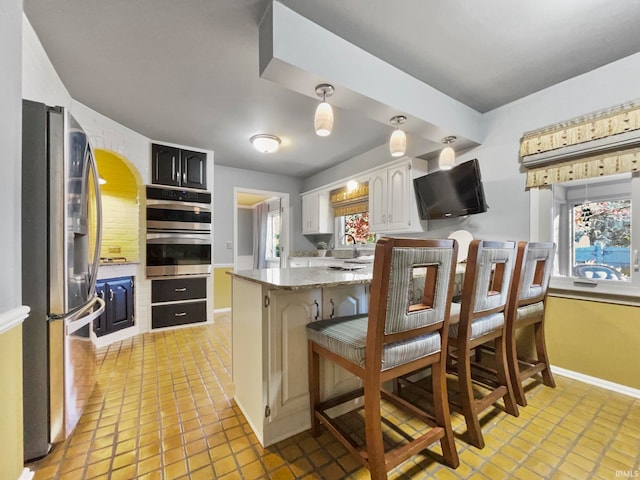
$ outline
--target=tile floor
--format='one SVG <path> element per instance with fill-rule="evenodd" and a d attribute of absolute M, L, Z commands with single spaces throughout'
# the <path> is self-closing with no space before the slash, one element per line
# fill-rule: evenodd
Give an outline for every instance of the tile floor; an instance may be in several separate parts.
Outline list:
<path fill-rule="evenodd" d="M 370 475 L 349 453 L 326 432 L 316 439 L 303 433 L 269 448 L 261 447 L 232 398 L 230 339 L 230 314 L 220 314 L 215 325 L 146 334 L 99 350 L 100 373 L 97 386 L 75 432 L 67 441 L 56 446 L 48 457 L 32 465 L 36 480 L 55 479 L 182 479 L 186 480 L 233 479 L 367 479 Z M 481 451 L 464 443 L 464 420 L 457 414 L 452 417 L 461 464 L 457 470 L 452 470 L 438 463 L 429 455 L 418 455 L 390 472 L 389 479 L 569 479 L 573 480 L 635 478 L 640 467 L 640 400 L 613 393 L 556 375 L 558 388 L 551 389 L 538 384 L 528 391 L 529 406 L 516 419 L 497 409 L 486 414 L 483 429 L 487 446 Z"/>

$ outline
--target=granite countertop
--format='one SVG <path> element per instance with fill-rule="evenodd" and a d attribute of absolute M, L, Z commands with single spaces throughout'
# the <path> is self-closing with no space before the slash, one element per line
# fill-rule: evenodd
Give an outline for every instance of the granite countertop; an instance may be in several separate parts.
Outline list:
<path fill-rule="evenodd" d="M 141 263 L 139 262 L 133 261 L 129 261 L 109 262 L 110 261 L 105 262 L 101 261 L 99 264 L 100 267 L 119 266 L 135 265 L 139 265 Z"/>
<path fill-rule="evenodd" d="M 358 264 L 357 270 L 337 270 L 326 266 L 316 267 L 287 268 L 283 269 L 278 268 L 249 270 L 237 270 L 226 272 L 230 275 L 267 286 L 275 289 L 294 290 L 354 284 L 367 284 L 372 282 L 372 265 L 363 266 Z"/>

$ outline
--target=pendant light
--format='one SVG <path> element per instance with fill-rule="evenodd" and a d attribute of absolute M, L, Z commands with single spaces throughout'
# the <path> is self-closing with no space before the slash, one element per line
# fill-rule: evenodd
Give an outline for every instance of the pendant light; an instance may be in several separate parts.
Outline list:
<path fill-rule="evenodd" d="M 334 87 L 329 84 L 318 84 L 315 90 L 317 95 L 322 98 L 322 102 L 318 106 L 315 112 L 314 119 L 314 125 L 317 136 L 327 136 L 331 133 L 334 119 L 331 105 L 326 102 L 326 97 L 330 97 L 334 92 Z"/>
<path fill-rule="evenodd" d="M 406 145 L 406 135 L 404 131 L 399 128 L 400 125 L 406 122 L 407 118 L 402 115 L 397 115 L 390 119 L 391 124 L 395 126 L 396 128 L 392 133 L 390 138 L 389 145 L 390 152 L 393 157 L 399 157 L 405 155 Z"/>
<path fill-rule="evenodd" d="M 449 170 L 453 168 L 455 161 L 455 152 L 451 146 L 446 146 L 441 152 L 439 158 L 439 166 L 440 170 Z M 456 136 L 447 136 L 442 139 L 442 143 L 449 145 L 453 143 L 457 138 Z"/>
<path fill-rule="evenodd" d="M 277 136 L 266 134 L 258 134 L 251 137 L 250 141 L 257 150 L 265 154 L 269 153 L 273 153 L 278 150 L 280 145 L 281 141 Z"/>

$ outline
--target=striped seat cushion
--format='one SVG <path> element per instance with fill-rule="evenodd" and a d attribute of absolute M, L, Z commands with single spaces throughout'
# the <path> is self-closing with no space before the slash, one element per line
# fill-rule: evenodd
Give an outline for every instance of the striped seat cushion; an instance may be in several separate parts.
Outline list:
<path fill-rule="evenodd" d="M 500 312 L 481 317 L 473 320 L 471 327 L 471 339 L 474 339 L 499 328 L 504 325 L 504 313 Z M 457 303 L 452 303 L 451 305 L 450 322 L 453 324 L 450 326 L 448 336 L 451 338 L 457 338 L 460 314 L 460 309 L 461 305 Z"/>
<path fill-rule="evenodd" d="M 522 306 L 517 309 L 516 321 L 522 321 L 529 318 L 539 316 L 544 313 L 544 301 L 540 301 L 529 305 Z"/>
<path fill-rule="evenodd" d="M 368 320 L 368 316 L 356 316 L 316 321 L 307 325 L 307 334 L 309 339 L 319 345 L 361 367 L 365 367 L 365 354 Z M 409 340 L 390 344 L 384 346 L 382 371 L 440 351 L 441 345 L 439 333 L 432 333 Z"/>

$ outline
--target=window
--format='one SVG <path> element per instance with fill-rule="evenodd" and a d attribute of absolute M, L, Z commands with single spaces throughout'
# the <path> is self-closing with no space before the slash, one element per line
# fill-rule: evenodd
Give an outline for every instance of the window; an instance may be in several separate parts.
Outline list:
<path fill-rule="evenodd" d="M 266 256 L 268 260 L 277 260 L 280 256 L 280 209 L 276 209 L 268 212 L 267 233 Z"/>
<path fill-rule="evenodd" d="M 369 216 L 368 212 L 363 212 L 359 213 L 344 216 L 344 233 L 351 235 L 355 238 L 356 243 L 375 243 L 375 235 L 369 232 Z"/>
<path fill-rule="evenodd" d="M 532 208 L 538 209 L 537 214 L 541 227 L 545 220 L 553 222 L 551 236 L 558 246 L 554 278 L 550 287 L 557 289 L 590 292 L 585 296 L 595 300 L 601 295 L 610 297 L 615 295 L 639 297 L 640 273 L 638 269 L 638 250 L 640 246 L 640 221 L 632 206 L 640 204 L 640 174 L 619 174 L 585 180 L 557 183 L 552 186 L 552 190 L 538 190 L 532 197 Z M 550 208 L 546 208 L 545 194 L 549 194 Z M 536 213 L 532 210 L 532 218 L 535 222 Z M 546 240 L 542 234 L 538 240 Z"/>
<path fill-rule="evenodd" d="M 376 240 L 375 234 L 369 232 L 369 216 L 368 212 L 361 212 L 359 213 L 349 214 L 342 216 L 336 218 L 336 222 L 337 232 L 341 232 L 335 242 L 339 245 L 347 246 L 352 244 L 354 239 L 357 244 L 374 244 Z"/>
<path fill-rule="evenodd" d="M 555 230 L 554 239 L 558 245 L 558 270 L 561 275 L 598 280 L 631 280 L 631 179 L 628 174 L 620 178 L 608 177 L 579 182 L 567 182 L 554 185 L 554 211 L 557 224 Z"/>

